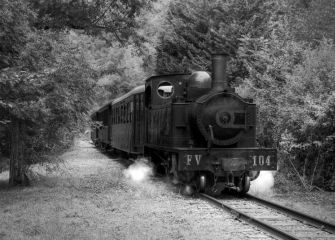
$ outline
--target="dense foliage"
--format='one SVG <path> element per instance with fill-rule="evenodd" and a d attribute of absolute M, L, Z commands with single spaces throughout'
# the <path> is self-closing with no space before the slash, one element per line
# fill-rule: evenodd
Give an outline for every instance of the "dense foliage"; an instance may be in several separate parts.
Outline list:
<path fill-rule="evenodd" d="M 115 37 L 117 41 L 124 42 L 131 36 L 134 34 L 136 25 L 137 25 L 135 20 L 141 9 L 149 6 L 150 0 L 101 0 L 91 1 L 87 0 L 81 1 L 76 0 L 64 1 L 54 0 L 50 1 L 30 0 L 31 5 L 36 12 L 38 20 L 33 23 L 39 29 L 53 29 L 57 30 L 66 29 L 66 28 L 83 30 L 88 33 L 93 34 L 103 34 L 110 33 Z"/>

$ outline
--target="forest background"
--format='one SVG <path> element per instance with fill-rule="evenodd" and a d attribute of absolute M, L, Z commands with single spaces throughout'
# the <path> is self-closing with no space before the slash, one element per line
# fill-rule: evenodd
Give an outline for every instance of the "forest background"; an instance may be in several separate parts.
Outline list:
<path fill-rule="evenodd" d="M 0 0 L 0 172 L 10 168 L 10 185 L 25 184 L 29 182 L 29 167 L 37 163 L 46 165 L 57 161 L 57 156 L 70 147 L 75 137 L 90 125 L 89 113 L 105 102 L 143 83 L 144 79 L 154 74 L 203 70 L 211 71 L 210 58 L 212 52 L 219 50 L 229 54 L 230 60 L 228 68 L 229 82 L 244 97 L 254 98 L 258 108 L 259 127 L 257 132 L 259 146 L 278 148 L 280 162 L 275 185 L 286 192 L 297 186 L 309 191 L 316 188 L 335 191 L 335 0 L 172 0 L 168 1 L 158 0 Z"/>

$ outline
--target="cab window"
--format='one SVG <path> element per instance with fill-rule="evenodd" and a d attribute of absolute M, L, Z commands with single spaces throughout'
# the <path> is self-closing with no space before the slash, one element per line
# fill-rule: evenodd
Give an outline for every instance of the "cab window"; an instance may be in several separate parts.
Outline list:
<path fill-rule="evenodd" d="M 157 93 L 160 97 L 165 99 L 169 98 L 173 95 L 174 91 L 174 89 L 173 85 L 169 82 L 163 82 L 159 84 L 157 89 Z"/>

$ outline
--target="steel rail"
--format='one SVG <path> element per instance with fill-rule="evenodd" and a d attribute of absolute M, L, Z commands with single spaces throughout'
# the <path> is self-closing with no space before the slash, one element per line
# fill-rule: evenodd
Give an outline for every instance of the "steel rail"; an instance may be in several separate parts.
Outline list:
<path fill-rule="evenodd" d="M 280 229 L 270 225 L 264 222 L 235 209 L 223 203 L 215 198 L 208 195 L 207 194 L 199 193 L 200 196 L 210 202 L 219 207 L 228 211 L 238 218 L 243 220 L 255 226 L 260 228 L 273 235 L 282 239 L 293 240 L 299 240 L 299 238 L 291 234 L 285 232 Z"/>
<path fill-rule="evenodd" d="M 249 194 L 245 194 L 246 198 L 254 201 L 274 209 L 278 210 L 287 214 L 298 220 L 322 230 L 330 233 L 335 234 L 335 225 L 331 223 L 327 222 L 324 221 L 315 217 L 299 212 L 295 210 L 281 205 L 268 200 L 263 199 Z"/>

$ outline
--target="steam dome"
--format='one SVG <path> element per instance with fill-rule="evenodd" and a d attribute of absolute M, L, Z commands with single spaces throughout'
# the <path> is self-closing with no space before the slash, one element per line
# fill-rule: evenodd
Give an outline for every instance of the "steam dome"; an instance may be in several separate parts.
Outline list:
<path fill-rule="evenodd" d="M 211 79 L 210 75 L 206 72 L 204 71 L 197 71 L 193 73 L 192 73 L 189 79 L 189 87 L 194 88 L 206 89 L 211 88 Z"/>

